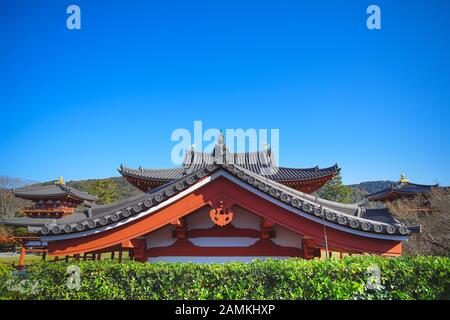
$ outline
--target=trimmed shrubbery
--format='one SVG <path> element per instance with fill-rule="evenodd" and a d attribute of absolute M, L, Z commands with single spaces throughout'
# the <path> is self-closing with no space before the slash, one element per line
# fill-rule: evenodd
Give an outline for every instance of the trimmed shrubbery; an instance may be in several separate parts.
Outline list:
<path fill-rule="evenodd" d="M 348 257 L 342 260 L 335 259 L 323 260 L 304 260 L 300 259 L 257 261 L 248 264 L 240 263 L 213 264 L 159 263 L 154 264 L 133 262 L 89 261 L 76 263 L 80 270 L 80 286 L 77 290 L 76 276 L 67 273 L 67 267 L 73 264 L 59 263 L 41 263 L 27 268 L 25 274 L 16 274 L 11 282 L 11 269 L 0 265 L 0 293 L 2 298 L 23 299 L 450 299 L 450 259 L 442 257 L 414 257 L 388 258 L 361 256 L 359 257 Z"/>
<path fill-rule="evenodd" d="M 0 264 L 0 300 L 2 300 L 8 297 L 9 295 L 10 284 L 12 283 L 12 277 L 13 279 L 12 272 L 13 270 L 11 266 L 3 264 Z"/>

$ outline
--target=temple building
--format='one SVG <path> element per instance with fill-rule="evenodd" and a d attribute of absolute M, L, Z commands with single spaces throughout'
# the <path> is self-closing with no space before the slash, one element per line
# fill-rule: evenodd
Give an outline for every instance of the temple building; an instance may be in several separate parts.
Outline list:
<path fill-rule="evenodd" d="M 34 206 L 25 208 L 22 211 L 25 216 L 32 218 L 49 218 L 58 219 L 74 213 L 76 207 L 84 203 L 93 204 L 99 199 L 95 196 L 93 196 L 75 189 L 66 185 L 61 176 L 59 181 L 54 184 L 45 186 L 32 186 L 13 190 L 13 193 L 16 197 L 32 201 L 34 202 Z"/>
<path fill-rule="evenodd" d="M 376 209 L 366 209 L 365 204 L 343 204 L 325 200 L 301 191 L 313 192 L 340 171 L 337 166 L 325 169 L 292 169 L 277 167 L 269 149 L 261 152 L 240 154 L 229 153 L 223 138 L 219 135 L 216 146 L 211 154 L 189 151 L 182 168 L 161 170 L 129 169 L 121 167 L 119 171 L 130 182 L 145 192 L 139 195 L 108 205 L 89 206 L 84 212 L 78 212 L 56 219 L 46 220 L 27 217 L 10 219 L 2 221 L 6 225 L 25 225 L 46 244 L 49 256 L 84 258 L 88 255 L 118 254 L 120 260 L 124 250 L 135 260 L 144 262 L 167 261 L 215 262 L 236 261 L 250 261 L 256 258 L 282 259 L 292 257 L 310 259 L 334 252 L 342 254 L 373 254 L 398 257 L 402 252 L 402 242 L 407 240 L 409 235 L 420 232 L 420 226 L 408 226 L 394 219 L 377 219 Z"/>
<path fill-rule="evenodd" d="M 370 201 L 390 202 L 399 199 L 413 199 L 419 196 L 423 196 L 429 194 L 433 188 L 437 188 L 440 186 L 438 184 L 434 185 L 425 185 L 412 183 L 402 174 L 399 181 L 390 187 L 375 193 L 368 195 L 367 198 Z"/>
<path fill-rule="evenodd" d="M 47 253 L 47 243 L 38 237 L 33 236 L 35 225 L 40 226 L 74 214 L 78 206 L 82 204 L 89 206 L 94 205 L 98 198 L 85 192 L 80 191 L 72 187 L 66 185 L 61 176 L 56 183 L 49 185 L 35 185 L 13 190 L 13 194 L 17 197 L 34 202 L 33 206 L 27 207 L 22 210 L 23 217 L 16 218 L 12 219 L 11 225 L 18 227 L 27 227 L 31 235 L 23 237 L 15 237 L 2 239 L 2 242 L 21 245 L 21 255 L 19 265 L 23 266 L 26 253 L 43 253 L 44 260 Z"/>

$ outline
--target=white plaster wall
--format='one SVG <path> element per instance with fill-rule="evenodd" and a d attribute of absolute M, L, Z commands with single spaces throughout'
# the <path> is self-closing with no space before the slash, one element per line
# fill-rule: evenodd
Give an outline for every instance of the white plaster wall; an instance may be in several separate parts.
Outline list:
<path fill-rule="evenodd" d="M 260 230 L 261 221 L 261 217 L 258 216 L 244 209 L 237 206 L 233 206 L 234 215 L 233 219 L 231 223 L 234 226 L 238 228 L 244 228 Z"/>
<path fill-rule="evenodd" d="M 179 257 L 153 257 L 146 260 L 149 262 L 181 262 L 204 263 L 216 263 L 237 262 L 241 262 L 248 263 L 254 260 L 265 260 L 269 259 L 278 260 L 290 258 L 288 257 L 278 256 L 280 257 L 197 257 L 181 256 Z"/>
<path fill-rule="evenodd" d="M 206 229 L 211 228 L 215 225 L 214 224 L 211 220 L 209 213 L 210 213 L 210 208 L 208 207 L 204 207 L 197 212 L 187 216 L 186 218 L 187 228 L 188 230 L 199 229 Z"/>
<path fill-rule="evenodd" d="M 146 242 L 147 248 L 162 247 L 166 247 L 172 245 L 177 239 L 172 237 L 172 233 L 175 229 L 175 227 L 169 224 L 161 228 L 150 233 L 146 236 Z"/>
<path fill-rule="evenodd" d="M 189 241 L 198 246 L 203 247 L 247 247 L 252 245 L 258 241 L 258 238 L 236 237 L 204 237 L 200 238 L 190 238 Z"/>
<path fill-rule="evenodd" d="M 248 247 L 260 240 L 256 238 L 238 237 L 204 237 L 202 238 L 190 238 L 189 240 L 195 245 L 203 247 Z M 176 238 L 171 237 L 175 227 L 171 225 L 167 225 L 147 235 L 146 238 L 147 248 L 162 247 L 166 247 L 171 245 L 176 242 Z M 232 223 L 235 227 L 259 230 L 261 222 L 261 218 L 256 215 L 251 213 L 244 209 L 235 206 L 233 209 L 235 213 Z M 276 237 L 271 240 L 278 245 L 290 247 L 302 248 L 302 237 L 289 230 L 277 225 L 272 228 L 276 231 Z M 214 225 L 209 216 L 209 208 L 205 207 L 199 211 L 186 217 L 187 226 L 189 230 L 196 229 L 203 229 L 212 228 Z"/>
<path fill-rule="evenodd" d="M 256 215 L 249 212 L 248 211 L 237 206 L 233 206 L 234 215 L 231 224 L 236 227 L 241 228 L 246 228 L 259 230 L 261 222 L 261 218 Z M 199 229 L 203 229 L 212 228 L 215 224 L 211 221 L 210 214 L 210 207 L 204 207 L 197 212 L 186 217 L 187 227 L 188 230 Z"/>
<path fill-rule="evenodd" d="M 276 231 L 276 237 L 271 239 L 273 242 L 281 246 L 294 247 L 302 249 L 302 240 L 303 240 L 302 236 L 298 235 L 295 233 L 278 225 L 276 225 L 272 228 Z"/>

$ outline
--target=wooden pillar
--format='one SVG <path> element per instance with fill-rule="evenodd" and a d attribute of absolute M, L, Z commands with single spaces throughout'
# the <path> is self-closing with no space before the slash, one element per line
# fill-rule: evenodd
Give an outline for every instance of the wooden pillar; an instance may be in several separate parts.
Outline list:
<path fill-rule="evenodd" d="M 42 260 L 45 261 L 46 261 L 47 253 L 46 251 L 43 251 L 42 256 Z"/>
<path fill-rule="evenodd" d="M 120 248 L 119 251 L 118 256 L 118 260 L 120 264 L 122 262 L 122 258 L 123 254 L 122 248 Z"/>
<path fill-rule="evenodd" d="M 100 261 L 101 259 L 101 253 L 98 253 L 97 256 L 97 260 Z"/>
<path fill-rule="evenodd" d="M 66 263 L 69 262 L 69 256 L 65 256 L 65 261 Z"/>
<path fill-rule="evenodd" d="M 86 261 L 87 257 L 87 253 L 85 252 L 83 255 L 83 261 Z"/>
<path fill-rule="evenodd" d="M 115 255 L 115 251 L 112 251 L 111 254 L 111 260 L 114 260 Z"/>
<path fill-rule="evenodd" d="M 321 256 L 321 251 L 317 246 L 315 239 L 303 238 L 303 243 L 302 243 L 304 258 L 307 259 L 320 258 Z"/>
<path fill-rule="evenodd" d="M 129 254 L 129 258 L 134 261 L 144 261 L 145 259 L 145 239 L 139 238 L 135 239 L 129 240 L 122 242 L 121 247 L 123 249 L 128 249 Z M 180 241 L 182 240 L 177 240 Z"/>
<path fill-rule="evenodd" d="M 129 255 L 129 258 L 132 260 L 134 260 L 134 250 L 133 249 L 129 249 L 128 251 Z"/>
<path fill-rule="evenodd" d="M 76 254 L 74 257 L 76 261 L 80 261 L 80 254 Z"/>
<path fill-rule="evenodd" d="M 55 262 L 59 261 L 59 256 L 55 256 L 54 260 Z"/>
<path fill-rule="evenodd" d="M 19 267 L 22 268 L 23 268 L 25 264 L 25 260 L 26 250 L 24 246 L 22 245 L 20 253 L 19 263 Z"/>

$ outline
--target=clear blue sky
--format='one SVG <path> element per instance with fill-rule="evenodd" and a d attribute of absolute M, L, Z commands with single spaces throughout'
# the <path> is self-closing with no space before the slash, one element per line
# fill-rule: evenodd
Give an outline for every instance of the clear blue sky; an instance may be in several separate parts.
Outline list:
<path fill-rule="evenodd" d="M 450 184 L 450 0 L 331 1 L 124 1 L 61 0 L 11 1 L 0 3 L 0 174 L 40 181 L 55 179 L 61 175 L 67 180 L 118 176 L 117 166 L 171 167 L 170 152 L 175 143 L 170 140 L 172 131 L 177 128 L 193 129 L 193 120 L 202 120 L 205 128 L 280 128 L 281 165 L 301 167 L 340 165 L 345 183 L 386 179 L 397 180 L 402 172 L 415 182 Z M 370 32 L 366 27 L 366 7 L 377 3 L 382 9 L 382 30 Z M 72 3 L 81 7 L 82 30 L 70 31 L 66 28 L 66 9 Z"/>

